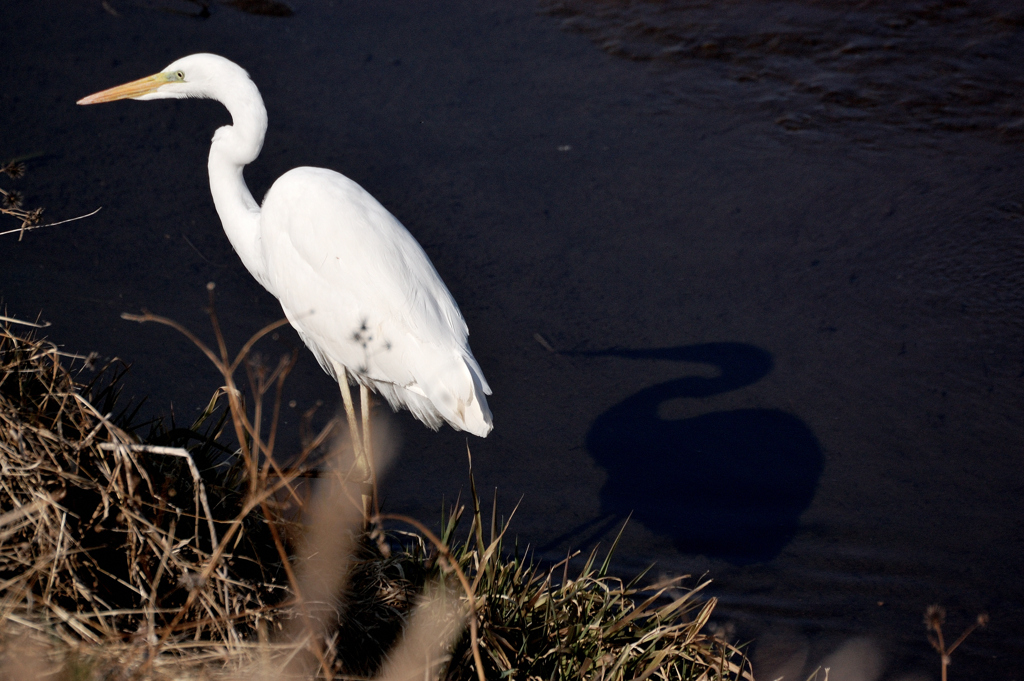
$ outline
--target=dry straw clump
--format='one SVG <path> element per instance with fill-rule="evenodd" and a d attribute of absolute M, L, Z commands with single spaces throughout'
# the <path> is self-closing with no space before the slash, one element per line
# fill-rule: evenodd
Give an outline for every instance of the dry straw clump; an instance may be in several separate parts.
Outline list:
<path fill-rule="evenodd" d="M 112 415 L 120 375 L 111 367 L 90 384 L 80 385 L 63 365 L 55 345 L 17 335 L 6 325 L 0 334 L 0 621 L 43 632 L 71 646 L 89 643 L 124 649 L 177 644 L 215 655 L 215 646 L 240 644 L 251 637 L 261 617 L 273 621 L 287 596 L 282 565 L 261 508 L 246 508 L 246 498 L 237 488 L 238 472 L 216 444 L 193 431 L 153 432 L 153 444 L 143 445 L 121 426 L 132 414 Z M 145 654 L 133 660 L 114 658 L 127 667 L 145 663 Z M 199 444 L 185 442 L 199 436 Z"/>
<path fill-rule="evenodd" d="M 569 561 L 544 569 L 509 548 L 495 506 L 487 532 L 474 487 L 469 533 L 460 541 L 455 536 L 464 509 L 458 506 L 442 519 L 440 536 L 414 520 L 397 516 L 362 517 L 369 484 L 351 473 L 358 469 L 338 418 L 310 437 L 286 471 L 272 457 L 282 384 L 295 360 L 294 352 L 270 370 L 248 355 L 266 328 L 231 358 L 211 312 L 217 343 L 213 350 L 175 323 L 148 314 L 132 319 L 169 324 L 189 336 L 220 370 L 225 385 L 191 429 L 152 425 L 145 439 L 134 433 L 131 410 L 117 411 L 121 369 L 109 367 L 88 383 L 79 383 L 54 345 L 0 326 L 0 675 L 10 679 L 287 678 L 484 681 L 488 678 L 717 681 L 753 678 L 743 652 L 703 632 L 715 602 L 698 596 L 704 584 L 681 594 L 675 581 L 645 590 L 607 575 L 608 559 L 598 567 L 594 554 L 570 578 Z M 377 456 L 387 458 L 386 428 L 374 427 Z M 243 368 L 251 384 L 247 404 L 233 378 Z M 417 532 L 385 531 L 384 522 L 411 524 Z M 223 429 L 236 435 L 231 448 L 218 441 Z"/>

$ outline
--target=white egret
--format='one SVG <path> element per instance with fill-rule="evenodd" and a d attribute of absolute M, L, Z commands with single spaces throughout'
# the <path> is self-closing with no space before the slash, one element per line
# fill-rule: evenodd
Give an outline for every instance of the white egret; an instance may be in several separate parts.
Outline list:
<path fill-rule="evenodd" d="M 280 301 L 286 317 L 323 367 L 341 386 L 350 425 L 355 430 L 355 416 L 348 382 L 360 384 L 365 438 L 368 415 L 368 389 L 380 393 L 395 410 L 405 407 L 418 419 L 436 431 L 444 422 L 484 438 L 492 430 L 492 417 L 485 397 L 492 393 L 468 345 L 468 328 L 453 298 L 420 245 L 395 217 L 357 183 L 332 170 L 302 167 L 288 171 L 273 184 L 260 207 L 243 181 L 243 168 L 258 157 L 267 127 L 267 114 L 260 94 L 245 70 L 225 58 L 210 54 L 194 54 L 173 62 L 160 73 L 88 96 L 77 103 L 84 105 L 127 99 L 206 98 L 220 101 L 231 114 L 233 124 L 219 128 L 213 136 L 208 165 L 212 196 L 227 236 L 249 273 Z"/>

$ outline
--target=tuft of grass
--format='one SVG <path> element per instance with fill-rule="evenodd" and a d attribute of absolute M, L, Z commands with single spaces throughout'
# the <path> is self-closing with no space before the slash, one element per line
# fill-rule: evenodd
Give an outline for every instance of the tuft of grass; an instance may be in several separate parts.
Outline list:
<path fill-rule="evenodd" d="M 711 580 L 699 580 L 694 587 L 682 587 L 688 576 L 640 587 L 643 576 L 627 583 L 607 573 L 622 531 L 599 564 L 596 547 L 577 570 L 570 570 L 570 562 L 577 554 L 546 568 L 520 554 L 516 546 L 511 554 L 506 552 L 505 537 L 509 524 L 498 522 L 496 499 L 487 530 L 470 468 L 472 516 L 468 535 L 462 542 L 452 542 L 463 508 L 458 508 L 444 519 L 440 541 L 450 549 L 450 556 L 472 580 L 483 665 L 482 675 L 478 674 L 469 635 L 459 639 L 451 652 L 451 659 L 441 678 L 447 681 L 468 681 L 478 675 L 484 678 L 641 680 L 650 678 L 677 681 L 752 679 L 752 671 L 743 650 L 704 631 L 717 600 L 700 596 Z"/>
<path fill-rule="evenodd" d="M 364 521 L 362 499 L 369 492 L 339 418 L 309 438 L 285 470 L 275 462 L 274 449 L 282 386 L 296 358 L 291 352 L 270 368 L 257 361 L 253 346 L 279 323 L 263 330 L 234 355 L 229 353 L 211 310 L 216 344 L 209 346 L 172 321 L 147 314 L 132 319 L 168 324 L 190 337 L 217 368 L 225 383 L 191 428 L 150 424 L 147 436 L 138 436 L 137 406 L 118 407 L 123 370 L 114 364 L 83 384 L 53 344 L 0 326 L 0 672 L 8 678 L 93 679 L 233 678 L 360 679 L 646 679 L 727 681 L 753 678 L 743 651 L 704 631 L 716 601 L 701 596 L 707 580 L 683 590 L 681 579 L 644 587 L 607 574 L 614 544 L 600 563 L 596 551 L 570 572 L 570 559 L 545 568 L 520 552 L 494 507 L 486 525 L 472 475 L 468 534 L 456 538 L 466 508 L 458 505 L 443 515 L 439 535 L 411 518 L 383 515 Z M 386 429 L 376 424 L 374 448 L 387 459 Z M 241 370 L 249 380 L 248 399 L 234 381 Z M 416 532 L 398 531 L 397 522 L 414 526 Z"/>

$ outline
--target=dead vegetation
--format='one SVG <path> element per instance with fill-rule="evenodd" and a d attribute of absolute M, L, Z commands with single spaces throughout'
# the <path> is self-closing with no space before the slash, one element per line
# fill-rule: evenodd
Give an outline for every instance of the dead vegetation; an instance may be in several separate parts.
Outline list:
<path fill-rule="evenodd" d="M 211 347 L 171 321 L 148 314 L 134 319 L 165 323 L 188 335 L 219 369 L 225 383 L 199 419 L 187 429 L 152 424 L 143 438 L 131 407 L 118 407 L 124 367 L 108 365 L 86 384 L 53 344 L 0 326 L 0 670 L 11 679 L 280 678 L 489 679 L 752 679 L 743 652 L 703 631 L 715 603 L 675 581 L 647 589 L 612 578 L 594 553 L 575 571 L 565 562 L 545 569 L 511 546 L 495 507 L 487 524 L 474 488 L 468 534 L 456 538 L 464 509 L 457 506 L 443 519 L 439 536 L 415 520 L 393 516 L 363 519 L 364 497 L 368 492 L 338 418 L 310 437 L 285 470 L 272 458 L 282 385 L 296 358 L 292 353 L 270 368 L 250 359 L 252 348 L 269 326 L 231 357 L 211 313 L 217 343 Z M 241 369 L 250 383 L 246 400 L 234 381 Z M 225 444 L 224 431 L 234 434 L 234 444 Z M 389 451 L 383 436 L 377 452 Z"/>
<path fill-rule="evenodd" d="M 989 621 L 988 615 L 980 612 L 973 623 L 967 627 L 951 645 L 946 644 L 942 628 L 945 623 L 946 613 L 944 608 L 936 604 L 928 607 L 925 612 L 924 621 L 928 635 L 928 641 L 940 656 L 941 681 L 947 681 L 948 675 L 948 668 L 951 663 L 952 654 L 976 629 L 986 627 Z"/>
<path fill-rule="evenodd" d="M 23 204 L 25 199 L 20 191 L 13 189 L 5 189 L 0 186 L 0 214 L 10 216 L 21 221 L 21 227 L 16 231 L 22 234 L 27 230 L 38 225 L 43 212 L 42 208 L 27 209 Z M 13 160 L 4 165 L 0 166 L 0 175 L 5 175 L 11 179 L 17 180 L 24 176 L 26 169 L 25 163 L 18 160 Z"/>
<path fill-rule="evenodd" d="M 6 215 L 22 222 L 19 228 L 0 231 L 0 237 L 17 233 L 19 242 L 23 237 L 25 233 L 37 229 L 69 223 L 92 216 L 99 212 L 100 208 L 86 214 L 52 223 L 41 224 L 41 220 L 44 209 L 39 207 L 31 209 L 24 207 L 24 195 L 19 190 L 0 188 L 0 215 Z M 13 160 L 0 166 L 0 176 L 6 175 L 10 179 L 16 180 L 22 178 L 26 172 L 26 164 L 20 160 Z"/>

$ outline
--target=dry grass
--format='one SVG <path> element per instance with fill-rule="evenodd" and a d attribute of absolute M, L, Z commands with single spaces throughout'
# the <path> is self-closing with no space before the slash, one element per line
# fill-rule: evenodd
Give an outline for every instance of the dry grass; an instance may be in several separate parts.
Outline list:
<path fill-rule="evenodd" d="M 943 634 L 943 627 L 945 623 L 946 613 L 945 609 L 938 605 L 931 605 L 925 610 L 924 623 L 928 632 L 928 640 L 940 657 L 941 680 L 947 681 L 948 675 L 948 668 L 951 663 L 951 655 L 976 629 L 986 627 L 989 621 L 988 615 L 984 613 L 978 614 L 974 622 L 966 628 L 952 644 L 947 644 Z"/>
<path fill-rule="evenodd" d="M 283 567 L 258 504 L 237 490 L 239 473 L 233 465 L 215 465 L 219 448 L 207 440 L 183 450 L 175 432 L 154 434 L 167 444 L 145 445 L 115 422 L 125 422 L 132 414 L 112 415 L 119 377 L 111 366 L 93 384 L 79 385 L 62 365 L 55 346 L 16 335 L 6 327 L 0 333 L 0 543 L 0 621 L 23 626 L 79 650 L 82 644 L 102 645 L 125 671 L 144 666 L 165 652 L 198 660 L 221 657 L 223 645 L 241 645 L 252 638 L 259 620 L 275 621 L 288 597 L 282 578 Z"/>
<path fill-rule="evenodd" d="M 0 186 L 0 215 L 7 215 L 21 221 L 21 227 L 17 231 L 21 235 L 29 229 L 33 228 L 39 224 L 43 212 L 43 208 L 28 209 L 23 206 L 24 197 L 20 191 L 12 189 L 5 189 Z M 26 169 L 25 162 L 14 160 L 0 166 L 0 175 L 5 175 L 11 179 L 17 180 L 24 176 Z"/>
<path fill-rule="evenodd" d="M 472 588 L 477 600 L 484 673 L 486 678 L 641 680 L 650 678 L 671 681 L 753 679 L 752 672 L 743 652 L 727 642 L 703 631 L 717 600 L 700 598 L 710 579 L 685 589 L 685 577 L 640 588 L 640 577 L 628 584 L 608 574 L 608 565 L 615 548 L 614 543 L 599 565 L 595 548 L 579 570 L 570 570 L 570 557 L 546 570 L 516 552 L 506 556 L 503 536 L 508 528 L 497 525 L 497 504 L 493 509 L 489 530 L 485 530 L 476 492 L 472 489 L 473 516 L 468 539 L 454 545 L 453 557 L 473 580 Z M 471 640 L 464 636 L 452 650 L 452 660 L 443 679 L 471 681 L 474 668 Z M 445 545 L 452 543 L 452 532 L 458 521 L 458 515 L 448 518 L 441 540 Z"/>
<path fill-rule="evenodd" d="M 0 188 L 0 215 L 6 215 L 22 222 L 18 228 L 0 231 L 0 236 L 18 234 L 19 242 L 26 232 L 42 228 L 64 224 L 89 217 L 99 212 L 100 208 L 86 214 L 52 223 L 41 224 L 41 220 L 44 209 L 39 207 L 31 209 L 24 207 L 24 195 L 19 190 Z M 13 160 L 0 166 L 0 176 L 4 175 L 13 180 L 21 179 L 26 172 L 26 164 L 20 160 Z"/>
<path fill-rule="evenodd" d="M 412 519 L 385 516 L 364 522 L 362 497 L 369 492 L 338 419 L 310 437 L 285 471 L 273 459 L 282 386 L 296 358 L 292 353 L 270 368 L 252 360 L 252 348 L 269 326 L 231 357 L 211 313 L 217 342 L 211 347 L 171 321 L 147 314 L 133 319 L 169 324 L 189 336 L 217 367 L 225 384 L 191 428 L 154 426 L 140 439 L 130 409 L 117 411 L 121 369 L 109 366 L 88 383 L 81 384 L 53 345 L 0 326 L 0 672 L 11 679 L 247 678 L 518 679 L 752 679 L 743 653 L 702 631 L 715 602 L 674 582 L 646 589 L 614 579 L 593 555 L 571 577 L 568 561 L 544 570 L 509 547 L 495 509 L 487 528 L 474 488 L 470 526 L 464 540 L 454 538 L 464 510 L 458 506 L 443 519 L 440 537 Z M 413 524 L 418 532 L 385 531 L 383 522 Z M 250 384 L 246 401 L 234 380 L 243 370 Z M 380 459 L 391 449 L 384 437 L 374 444 Z M 235 435 L 232 446 L 223 444 L 223 430 Z"/>

